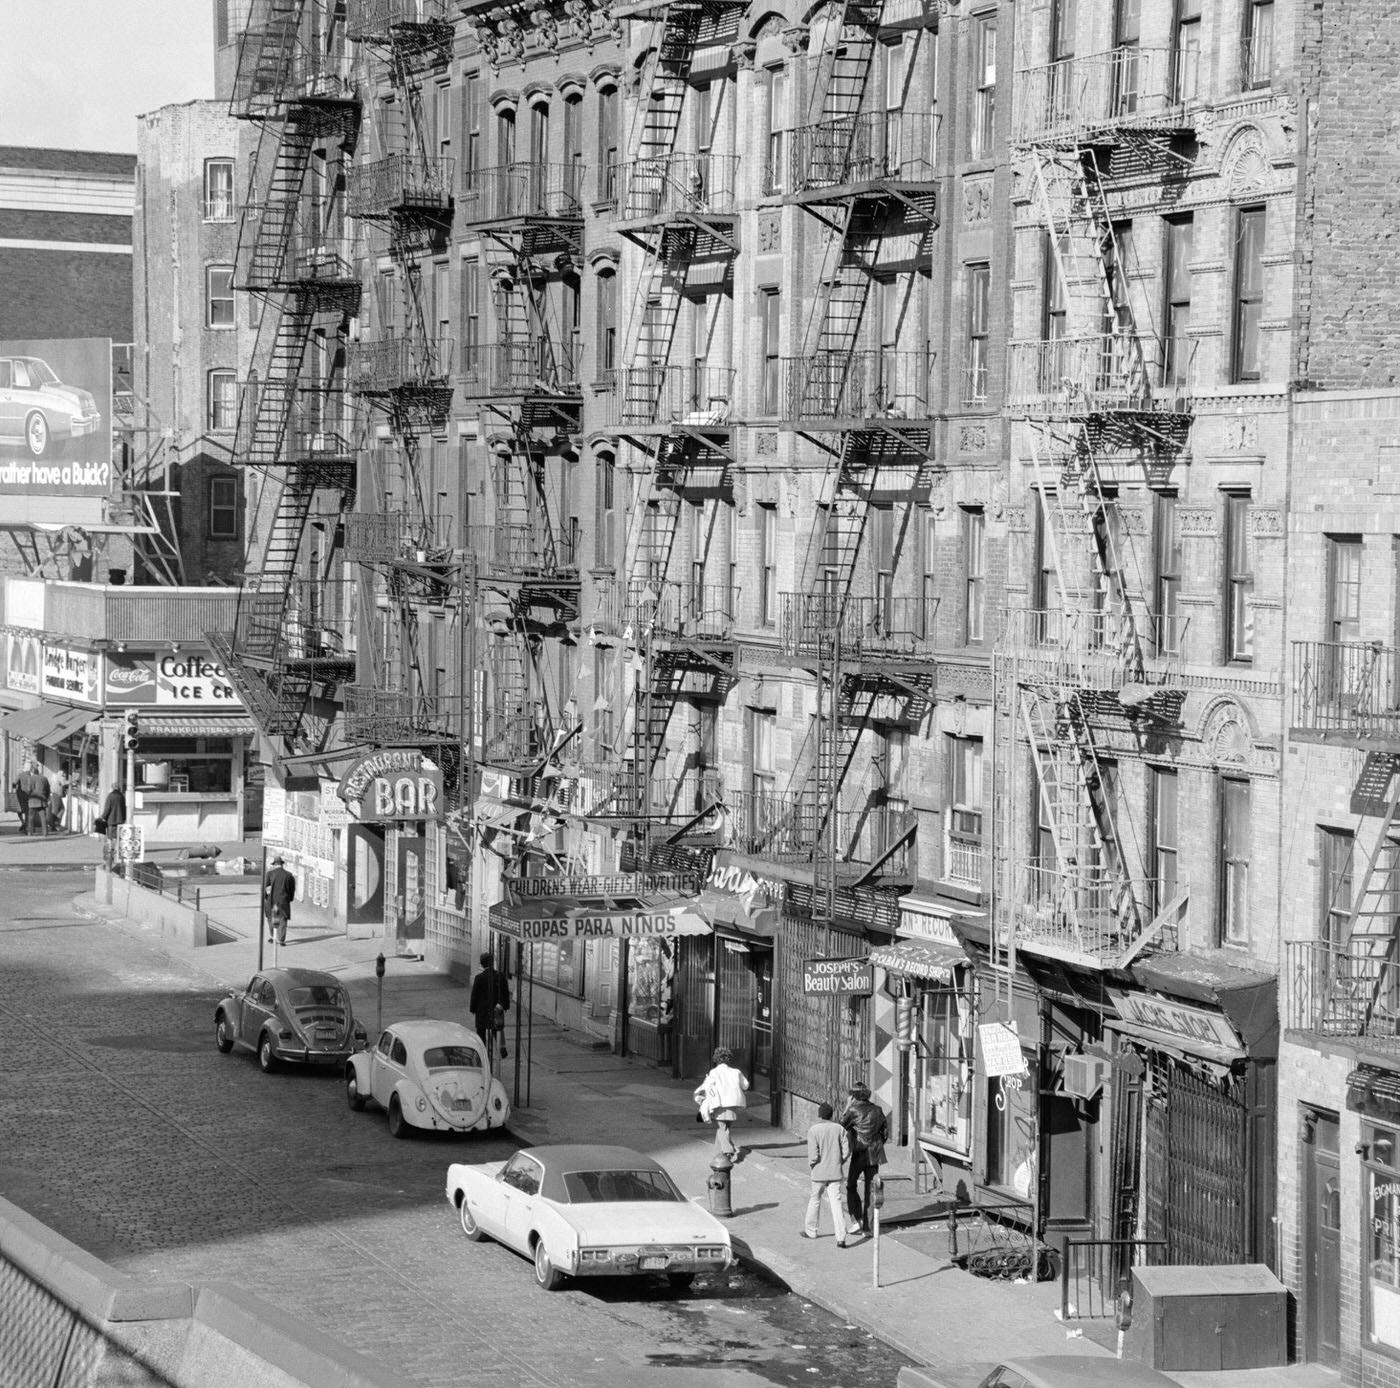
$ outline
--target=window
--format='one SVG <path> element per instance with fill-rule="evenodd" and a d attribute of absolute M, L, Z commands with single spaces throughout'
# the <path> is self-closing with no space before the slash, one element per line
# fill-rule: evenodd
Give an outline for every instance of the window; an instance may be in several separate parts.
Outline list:
<path fill-rule="evenodd" d="M 445 160 L 450 158 L 452 146 L 451 88 L 448 83 L 444 82 L 435 85 L 433 89 L 433 123 L 439 157 Z"/>
<path fill-rule="evenodd" d="M 1239 210 L 1236 215 L 1235 238 L 1234 291 L 1231 354 L 1232 380 L 1236 382 L 1261 379 L 1260 331 L 1263 299 L 1263 273 L 1262 260 L 1265 230 L 1265 209 L 1259 207 Z"/>
<path fill-rule="evenodd" d="M 1327 536 L 1328 564 L 1327 576 L 1328 592 L 1328 620 L 1327 641 L 1334 643 L 1357 643 L 1360 639 L 1360 614 L 1362 541 L 1359 536 Z"/>
<path fill-rule="evenodd" d="M 760 623 L 764 626 L 773 626 L 777 619 L 777 507 L 770 503 L 759 503 L 756 509 L 761 576 L 760 599 Z"/>
<path fill-rule="evenodd" d="M 1191 346 L 1188 334 L 1191 324 L 1191 280 L 1190 265 L 1193 248 L 1194 224 L 1192 216 L 1167 219 L 1165 226 L 1165 252 L 1164 283 L 1165 287 L 1163 385 L 1183 385 L 1188 383 L 1188 372 L 1191 360 Z"/>
<path fill-rule="evenodd" d="M 610 660 L 608 652 L 602 649 L 595 649 L 593 667 L 593 733 L 596 754 L 606 757 L 611 751 L 614 738 L 614 730 Z"/>
<path fill-rule="evenodd" d="M 946 790 L 944 872 L 944 880 L 980 888 L 983 878 L 983 743 L 981 739 L 948 735 L 945 742 Z"/>
<path fill-rule="evenodd" d="M 1329 949 L 1341 950 L 1347 942 L 1349 917 L 1353 906 L 1353 873 L 1354 837 L 1349 831 L 1323 827 L 1320 831 L 1320 902 L 1319 938 Z"/>
<path fill-rule="evenodd" d="M 1220 943 L 1243 943 L 1248 941 L 1248 903 L 1250 840 L 1250 783 L 1244 780 L 1222 777 L 1220 784 L 1219 886 Z"/>
<path fill-rule="evenodd" d="M 1224 618 L 1225 658 L 1227 662 L 1248 662 L 1253 658 L 1254 618 L 1251 600 L 1253 581 L 1249 558 L 1248 529 L 1250 513 L 1250 497 L 1248 493 L 1226 495 L 1224 548 L 1225 570 Z"/>
<path fill-rule="evenodd" d="M 939 598 L 937 578 L 935 574 L 937 517 L 930 511 L 923 515 L 921 570 L 921 609 L 916 626 L 917 635 L 926 640 L 933 640 L 935 635 L 936 616 Z"/>
<path fill-rule="evenodd" d="M 479 258 L 472 257 L 462 260 L 462 302 L 463 306 L 462 335 L 463 370 L 474 373 L 480 369 L 479 353 L 481 341 L 481 279 Z"/>
<path fill-rule="evenodd" d="M 611 270 L 599 273 L 596 280 L 597 296 L 597 350 L 598 368 L 601 372 L 613 372 L 617 366 L 617 286 L 615 273 Z"/>
<path fill-rule="evenodd" d="M 876 822 L 876 840 L 873 846 L 878 854 L 892 849 L 905 830 L 909 803 L 905 793 L 905 775 L 908 762 L 908 734 L 903 728 L 886 728 L 877 735 L 873 769 L 875 778 L 871 806 Z"/>
<path fill-rule="evenodd" d="M 991 156 L 994 148 L 996 93 L 996 61 L 997 19 L 995 15 L 975 17 L 973 24 L 973 70 L 975 83 L 969 154 L 972 159 L 982 159 Z"/>
<path fill-rule="evenodd" d="M 1274 21 L 1274 6 L 1271 0 L 1246 0 L 1244 15 L 1244 31 L 1242 48 L 1241 85 L 1246 89 L 1265 87 L 1271 84 L 1273 73 Z"/>
<path fill-rule="evenodd" d="M 581 177 L 583 166 L 582 97 L 578 92 L 570 92 L 565 98 L 563 117 L 563 130 L 564 194 L 571 205 L 577 203 L 582 193 Z"/>
<path fill-rule="evenodd" d="M 777 416 L 781 407 L 780 308 L 780 294 L 776 288 L 766 288 L 759 291 L 760 348 L 762 363 L 762 376 L 760 414 Z"/>
<path fill-rule="evenodd" d="M 234 292 L 232 287 L 233 267 L 226 265 L 211 265 L 206 268 L 206 326 L 220 328 L 232 328 L 236 326 Z"/>
<path fill-rule="evenodd" d="M 612 454 L 600 454 L 597 461 L 597 475 L 596 482 L 599 525 L 598 523 L 596 562 L 603 567 L 613 567 L 615 563 L 616 499 L 616 469 Z"/>
<path fill-rule="evenodd" d="M 466 75 L 463 84 L 464 133 L 463 168 L 463 190 L 471 190 L 476 187 L 481 169 L 481 133 L 483 121 L 484 95 L 484 84 L 479 76 L 475 73 Z"/>
<path fill-rule="evenodd" d="M 598 149 L 601 199 L 607 202 L 615 202 L 617 194 L 619 147 L 618 91 L 614 86 L 598 91 Z"/>
<path fill-rule="evenodd" d="M 1074 75 L 1072 60 L 1075 48 L 1076 0 L 1054 0 L 1051 11 L 1049 56 L 1052 64 L 1049 74 L 1050 87 L 1047 93 L 1047 112 L 1054 124 L 1072 117 L 1075 108 L 1073 87 Z"/>
<path fill-rule="evenodd" d="M 1179 878 L 1178 867 L 1179 842 L 1178 831 L 1178 775 L 1173 769 L 1149 768 L 1151 797 L 1150 806 L 1151 859 L 1149 867 L 1153 915 L 1165 909 L 1176 892 Z"/>
<path fill-rule="evenodd" d="M 208 372 L 206 411 L 207 427 L 210 432 L 222 432 L 235 430 L 237 421 L 237 389 L 235 372 L 227 369 L 215 369 Z"/>
<path fill-rule="evenodd" d="M 771 802 L 776 786 L 776 773 L 774 739 L 776 715 L 771 711 L 751 709 L 749 713 L 751 780 L 751 790 L 756 802 Z"/>
<path fill-rule="evenodd" d="M 239 533 L 238 498 L 237 478 L 231 475 L 216 475 L 207 478 L 207 490 L 206 537 L 211 540 L 237 540 Z"/>
<path fill-rule="evenodd" d="M 516 139 L 516 114 L 513 108 L 506 107 L 497 112 L 496 160 L 497 166 L 506 166 L 515 162 Z"/>
<path fill-rule="evenodd" d="M 1118 762 L 1100 757 L 1097 761 L 1099 782 L 1097 795 L 1098 809 L 1095 817 L 1099 833 L 1089 847 L 1089 855 L 1095 866 L 1109 873 L 1121 867 L 1122 859 L 1117 831 L 1119 812 L 1120 779 Z"/>
<path fill-rule="evenodd" d="M 788 125 L 788 80 L 785 70 L 778 69 L 771 72 L 764 86 L 765 107 L 764 120 L 767 136 L 767 150 L 764 180 L 764 192 L 771 195 L 781 193 L 786 185 Z"/>
<path fill-rule="evenodd" d="M 204 221 L 232 221 L 235 215 L 233 186 L 234 180 L 234 160 L 221 158 L 206 160 L 204 166 Z"/>
<path fill-rule="evenodd" d="M 1058 62 L 1072 57 L 1074 53 L 1076 18 L 1076 0 L 1054 0 L 1051 16 L 1051 29 L 1050 56 L 1052 61 Z"/>
<path fill-rule="evenodd" d="M 1115 0 L 1114 13 L 1113 96 L 1113 110 L 1115 115 L 1127 115 L 1136 112 L 1140 85 L 1140 41 L 1142 0 Z"/>
<path fill-rule="evenodd" d="M 981 507 L 964 509 L 962 513 L 965 599 L 965 623 L 964 636 L 967 644 L 981 642 L 984 638 L 985 613 L 985 514 Z"/>
<path fill-rule="evenodd" d="M 1179 599 L 1183 559 L 1178 498 L 1175 494 L 1158 493 L 1154 499 L 1156 547 L 1156 635 L 1155 646 L 1157 655 L 1180 655 L 1182 651 L 1182 633 L 1179 612 Z"/>
<path fill-rule="evenodd" d="M 968 305 L 968 331 L 965 400 L 971 404 L 987 400 L 990 335 L 990 266 L 984 263 L 967 265 Z"/>
<path fill-rule="evenodd" d="M 1173 94 L 1176 101 L 1183 102 L 1195 99 L 1199 94 L 1199 81 L 1202 28 L 1201 24 L 1202 0 L 1176 0 L 1176 12 L 1174 38 L 1174 53 Z"/>
<path fill-rule="evenodd" d="M 1067 334 L 1068 299 L 1065 281 L 1070 252 L 1068 235 L 1054 236 L 1047 231 L 1042 238 L 1042 306 L 1041 339 L 1045 345 L 1040 356 L 1036 389 L 1040 394 L 1055 394 L 1062 390 L 1067 374 L 1064 342 Z"/>
<path fill-rule="evenodd" d="M 868 547 L 868 560 L 874 571 L 874 619 L 877 631 L 888 633 L 893 616 L 895 547 L 895 513 L 893 505 L 888 503 L 873 503 L 870 508 L 867 519 Z"/>
<path fill-rule="evenodd" d="M 215 0 L 215 42 L 217 47 L 222 48 L 236 41 L 238 34 L 232 23 L 231 11 L 234 7 L 234 0 Z M 241 10 L 245 7 L 240 4 L 237 8 Z"/>
<path fill-rule="evenodd" d="M 529 156 L 531 165 L 538 167 L 545 165 L 549 158 L 549 128 L 550 114 L 548 105 L 543 103 L 531 104 L 529 129 L 530 147 Z"/>
<path fill-rule="evenodd" d="M 1059 640 L 1060 634 L 1061 586 L 1056 568 L 1050 511 L 1055 502 L 1054 493 L 1037 490 L 1032 543 L 1031 601 L 1034 625 L 1032 637 L 1036 643 Z"/>

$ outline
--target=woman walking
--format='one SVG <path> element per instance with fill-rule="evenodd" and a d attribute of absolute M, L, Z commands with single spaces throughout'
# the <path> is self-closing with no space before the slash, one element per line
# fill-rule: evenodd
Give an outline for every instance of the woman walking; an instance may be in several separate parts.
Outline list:
<path fill-rule="evenodd" d="M 712 1118 L 716 1124 L 715 1151 L 735 1159 L 742 1155 L 732 1139 L 731 1126 L 746 1107 L 746 1092 L 750 1085 L 745 1075 L 731 1064 L 732 1052 L 722 1045 L 713 1051 L 713 1066 L 693 1095 L 699 1105 L 701 1120 L 706 1121 Z"/>

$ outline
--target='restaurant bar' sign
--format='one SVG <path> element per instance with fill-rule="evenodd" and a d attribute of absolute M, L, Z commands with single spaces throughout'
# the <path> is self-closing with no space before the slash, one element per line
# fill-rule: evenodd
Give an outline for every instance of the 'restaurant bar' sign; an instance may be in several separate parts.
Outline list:
<path fill-rule="evenodd" d="M 867 995 L 873 992 L 873 966 L 868 956 L 847 959 L 811 959 L 803 962 L 803 992 L 809 995 Z"/>

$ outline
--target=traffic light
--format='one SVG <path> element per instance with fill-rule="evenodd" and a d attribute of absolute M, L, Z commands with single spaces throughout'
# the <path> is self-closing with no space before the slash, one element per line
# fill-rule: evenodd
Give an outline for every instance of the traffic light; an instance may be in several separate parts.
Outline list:
<path fill-rule="evenodd" d="M 140 745 L 140 732 L 138 711 L 134 709 L 128 709 L 125 714 L 125 747 L 127 751 L 136 752 Z"/>

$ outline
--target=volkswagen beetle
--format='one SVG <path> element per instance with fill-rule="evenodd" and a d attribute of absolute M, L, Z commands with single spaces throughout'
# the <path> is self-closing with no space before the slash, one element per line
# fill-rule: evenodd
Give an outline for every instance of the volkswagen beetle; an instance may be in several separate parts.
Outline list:
<path fill-rule="evenodd" d="M 254 1050 L 265 1073 L 283 1061 L 316 1064 L 341 1064 L 368 1040 L 364 1028 L 354 1021 L 350 998 L 342 983 L 331 974 L 302 968 L 268 969 L 254 975 L 247 988 L 232 992 L 217 1004 L 215 1018 L 216 1046 L 227 1055 L 237 1044 Z"/>

